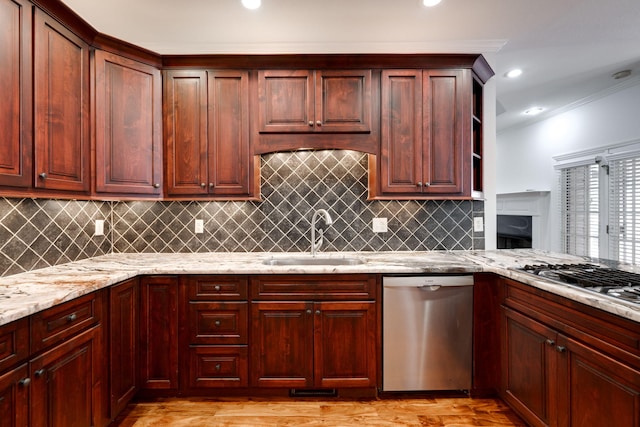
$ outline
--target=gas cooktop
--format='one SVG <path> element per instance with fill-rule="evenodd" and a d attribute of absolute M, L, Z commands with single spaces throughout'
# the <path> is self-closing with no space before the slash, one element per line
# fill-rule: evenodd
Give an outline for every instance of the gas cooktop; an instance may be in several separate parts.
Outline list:
<path fill-rule="evenodd" d="M 640 305 L 640 274 L 632 273 L 621 270 L 609 268 L 591 264 L 540 264 L 536 265 L 526 265 L 518 270 L 554 281 L 560 283 L 578 287 L 594 292 L 637 304 Z"/>

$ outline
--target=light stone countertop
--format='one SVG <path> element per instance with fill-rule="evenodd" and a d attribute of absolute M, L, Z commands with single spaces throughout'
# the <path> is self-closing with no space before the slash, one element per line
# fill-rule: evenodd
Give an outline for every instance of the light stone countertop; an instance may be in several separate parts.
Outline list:
<path fill-rule="evenodd" d="M 309 253 L 192 253 L 170 254 L 112 254 L 0 278 L 0 326 L 53 306 L 139 275 L 172 274 L 350 274 L 363 273 L 390 274 L 408 274 L 493 272 L 533 286 L 635 321 L 640 323 L 640 305 L 624 302 L 569 286 L 556 284 L 512 269 L 526 264 L 591 262 L 586 258 L 535 250 L 500 250 L 494 251 L 368 252 L 322 253 L 318 256 L 331 258 L 350 257 L 361 258 L 367 262 L 357 265 L 312 265 L 280 266 L 266 265 L 262 262 L 271 258 L 310 257 Z M 640 272 L 633 267 L 625 267 L 631 271 Z"/>

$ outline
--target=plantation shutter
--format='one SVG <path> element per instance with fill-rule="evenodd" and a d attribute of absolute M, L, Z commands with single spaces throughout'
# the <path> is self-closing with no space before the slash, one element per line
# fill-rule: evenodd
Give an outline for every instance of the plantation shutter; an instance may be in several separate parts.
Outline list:
<path fill-rule="evenodd" d="M 561 170 L 561 197 L 562 237 L 563 251 L 570 254 L 597 257 L 599 249 L 599 180 L 597 164 L 590 164 L 565 168 Z"/>

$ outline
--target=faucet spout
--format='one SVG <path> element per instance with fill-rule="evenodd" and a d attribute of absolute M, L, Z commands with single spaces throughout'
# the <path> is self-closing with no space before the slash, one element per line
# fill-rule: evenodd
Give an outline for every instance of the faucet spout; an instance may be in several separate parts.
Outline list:
<path fill-rule="evenodd" d="M 319 217 L 322 216 L 326 225 L 332 225 L 333 221 L 330 215 L 327 210 L 323 209 L 319 209 L 313 214 L 311 224 L 311 255 L 315 257 L 318 250 L 319 250 L 323 243 L 324 230 L 319 228 L 318 232 L 319 236 L 316 241 L 316 223 Z"/>

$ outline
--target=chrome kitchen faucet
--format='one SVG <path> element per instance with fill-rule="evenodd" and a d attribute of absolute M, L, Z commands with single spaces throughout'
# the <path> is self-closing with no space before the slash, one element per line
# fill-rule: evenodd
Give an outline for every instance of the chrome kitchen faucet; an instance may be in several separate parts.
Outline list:
<path fill-rule="evenodd" d="M 324 221 L 327 226 L 333 223 L 332 219 L 328 212 L 324 209 L 319 209 L 313 214 L 311 224 L 311 256 L 315 257 L 317 252 L 323 244 L 323 240 L 324 230 L 319 228 L 318 232 L 319 236 L 316 241 L 316 222 L 319 216 L 323 214 Z"/>

